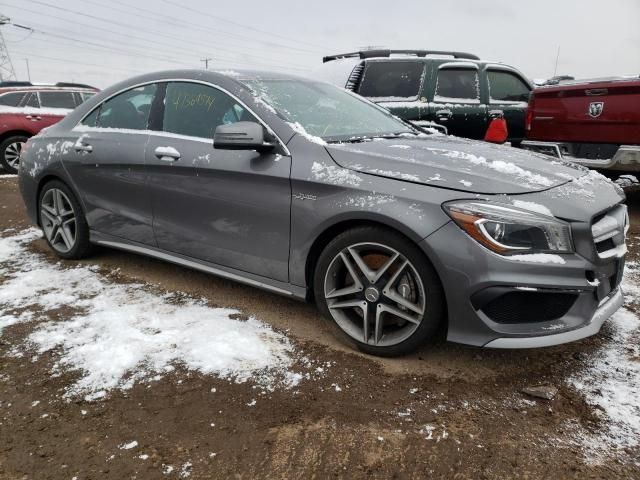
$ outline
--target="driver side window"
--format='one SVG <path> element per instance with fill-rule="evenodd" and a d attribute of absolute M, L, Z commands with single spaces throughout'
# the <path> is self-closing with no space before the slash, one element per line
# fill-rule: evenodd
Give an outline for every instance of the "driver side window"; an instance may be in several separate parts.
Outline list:
<path fill-rule="evenodd" d="M 95 126 L 103 128 L 117 128 L 122 129 L 145 130 L 148 128 L 148 123 L 152 104 L 157 87 L 156 84 L 149 84 L 122 93 L 112 98 L 105 102 L 95 111 L 90 114 L 85 120 L 90 122 L 96 113 Z"/>
<path fill-rule="evenodd" d="M 216 127 L 223 124 L 229 124 L 244 121 L 258 122 L 255 117 L 231 97 L 225 93 L 213 87 L 197 83 L 181 82 L 172 82 L 167 85 L 165 99 L 163 126 L 164 131 L 188 136 L 212 139 Z"/>

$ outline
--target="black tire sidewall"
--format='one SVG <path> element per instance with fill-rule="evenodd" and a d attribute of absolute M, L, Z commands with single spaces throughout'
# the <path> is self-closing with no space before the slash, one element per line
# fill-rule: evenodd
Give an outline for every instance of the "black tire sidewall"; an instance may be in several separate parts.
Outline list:
<path fill-rule="evenodd" d="M 76 219 L 76 241 L 72 249 L 67 252 L 60 252 L 54 248 L 45 235 L 45 239 L 50 247 L 59 257 L 67 259 L 80 259 L 86 257 L 89 253 L 90 249 L 89 234 L 89 230 L 83 210 L 76 196 L 68 186 L 59 180 L 52 180 L 44 185 L 40 192 L 38 200 L 38 218 L 40 226 L 42 226 L 40 215 L 42 200 L 46 192 L 52 189 L 60 189 L 67 197 L 72 205 Z"/>
<path fill-rule="evenodd" d="M 375 226 L 366 226 L 353 229 L 340 234 L 327 245 L 321 254 L 316 265 L 313 282 L 314 295 L 318 307 L 334 332 L 346 343 L 366 353 L 378 356 L 400 356 L 411 352 L 435 339 L 440 328 L 445 321 L 446 313 L 446 306 L 444 292 L 438 275 L 433 266 L 424 253 L 413 242 L 402 235 L 392 230 Z M 324 296 L 324 283 L 326 272 L 330 264 L 337 254 L 345 248 L 353 244 L 371 242 L 383 244 L 395 249 L 412 263 L 421 279 L 425 290 L 426 300 L 425 314 L 420 325 L 410 337 L 402 342 L 393 346 L 379 347 L 365 344 L 356 340 L 347 334 L 340 328 L 331 315 Z"/>
<path fill-rule="evenodd" d="M 20 142 L 26 142 L 29 137 L 22 135 L 15 135 L 5 139 L 0 145 L 0 164 L 5 171 L 11 174 L 16 174 L 18 169 L 15 169 L 8 164 L 5 159 L 5 152 L 8 146 L 13 143 Z"/>

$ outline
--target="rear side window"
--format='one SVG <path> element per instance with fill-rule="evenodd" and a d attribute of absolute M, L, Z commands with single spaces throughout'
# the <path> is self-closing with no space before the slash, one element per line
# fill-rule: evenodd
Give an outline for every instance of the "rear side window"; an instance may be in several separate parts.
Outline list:
<path fill-rule="evenodd" d="M 241 121 L 257 121 L 254 116 L 227 94 L 215 88 L 202 84 L 183 82 L 172 82 L 167 85 L 163 121 L 163 131 L 189 136 L 211 139 L 217 126 L 224 124 L 229 124 Z"/>
<path fill-rule="evenodd" d="M 367 97 L 402 98 L 416 98 L 420 90 L 425 65 L 421 62 L 405 62 L 401 61 L 385 62 L 368 62 L 365 70 L 358 93 L 363 96 Z"/>
<path fill-rule="evenodd" d="M 55 108 L 74 109 L 76 105 L 75 102 L 73 92 L 63 92 L 47 91 L 43 91 L 39 93 L 41 107 L 46 108 Z"/>
<path fill-rule="evenodd" d="M 94 96 L 96 92 L 80 92 L 80 96 L 83 102 Z"/>
<path fill-rule="evenodd" d="M 108 100 L 100 107 L 96 125 L 97 127 L 142 130 L 147 129 L 151 107 L 157 87 L 154 83 L 144 86 L 132 89 L 122 93 Z M 83 124 L 90 125 L 91 119 L 95 111 L 84 120 Z"/>
<path fill-rule="evenodd" d="M 25 106 L 27 107 L 38 108 L 40 107 L 40 105 L 37 93 L 33 92 L 33 93 L 28 94 L 28 97 L 24 105 Z"/>
<path fill-rule="evenodd" d="M 25 94 L 22 92 L 11 92 L 0 96 L 0 105 L 6 106 L 17 107 L 20 103 Z"/>
<path fill-rule="evenodd" d="M 489 70 L 487 74 L 489 85 L 490 96 L 491 100 L 504 101 L 527 102 L 530 91 L 529 87 L 517 76 L 509 72 L 501 71 L 493 71 Z"/>
<path fill-rule="evenodd" d="M 476 69 L 450 68 L 447 68 L 438 70 L 434 101 L 464 101 L 474 103 L 479 103 L 479 90 L 478 73 Z"/>

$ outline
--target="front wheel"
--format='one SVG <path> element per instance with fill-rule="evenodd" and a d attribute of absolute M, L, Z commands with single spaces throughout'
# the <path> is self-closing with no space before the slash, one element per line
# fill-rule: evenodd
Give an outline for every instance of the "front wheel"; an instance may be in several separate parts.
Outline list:
<path fill-rule="evenodd" d="M 20 156 L 23 148 L 28 139 L 28 137 L 21 135 L 13 136 L 6 139 L 0 144 L 0 163 L 4 169 L 6 171 L 11 174 L 15 174 L 18 172 L 18 168 L 20 161 Z"/>
<path fill-rule="evenodd" d="M 62 182 L 56 180 L 46 183 L 41 192 L 39 199 L 39 220 L 47 242 L 57 255 L 66 259 L 78 259 L 86 257 L 90 253 L 89 229 L 81 207 L 73 192 Z"/>
<path fill-rule="evenodd" d="M 362 227 L 342 233 L 328 244 L 319 258 L 314 278 L 314 293 L 318 306 L 343 338 L 364 352 L 382 356 L 394 356 L 406 354 L 431 340 L 444 320 L 446 310 L 442 286 L 432 265 L 416 245 L 398 233 L 378 227 Z"/>

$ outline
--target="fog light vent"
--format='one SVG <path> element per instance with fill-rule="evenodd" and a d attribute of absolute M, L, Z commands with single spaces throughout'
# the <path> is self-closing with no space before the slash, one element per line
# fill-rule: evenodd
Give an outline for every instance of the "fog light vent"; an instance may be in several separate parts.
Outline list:
<path fill-rule="evenodd" d="M 565 315 L 573 305 L 578 295 L 569 293 L 516 291 L 512 291 L 494 298 L 482 307 L 482 311 L 492 320 L 498 323 L 510 323 L 508 324 L 543 322 L 555 320 Z"/>

